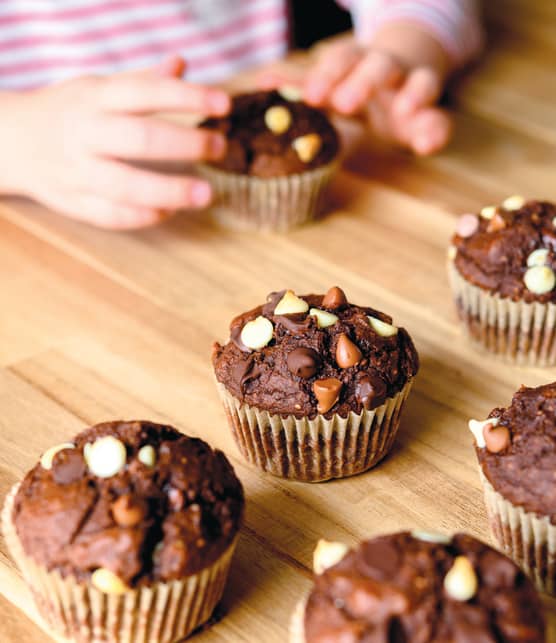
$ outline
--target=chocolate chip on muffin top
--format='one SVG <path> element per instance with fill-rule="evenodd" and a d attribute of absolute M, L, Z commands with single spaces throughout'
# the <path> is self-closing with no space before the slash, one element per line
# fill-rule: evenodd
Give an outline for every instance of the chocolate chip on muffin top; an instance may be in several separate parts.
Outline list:
<path fill-rule="evenodd" d="M 556 383 L 533 388 L 521 387 L 515 394 L 509 407 L 493 409 L 486 420 L 482 422 L 471 420 L 469 426 L 475 437 L 477 455 L 483 472 L 496 491 L 513 504 L 522 507 L 527 511 L 550 517 L 551 523 L 556 524 L 556 486 L 555 482 L 556 460 Z"/>
<path fill-rule="evenodd" d="M 315 559 L 328 558 L 316 572 L 314 587 L 307 600 L 304 617 L 304 631 L 305 643 L 357 641 L 420 643 L 472 642 L 497 643 L 543 643 L 545 628 L 541 604 L 532 584 L 512 561 L 490 547 L 467 535 L 457 534 L 452 538 L 420 532 L 402 532 L 365 541 L 355 549 L 346 552 L 337 548 L 329 558 L 325 549 Z"/>
<path fill-rule="evenodd" d="M 241 94 L 234 97 L 230 114 L 224 117 L 207 119 L 199 126 L 220 131 L 227 139 L 228 145 L 227 152 L 223 159 L 211 164 L 227 171 L 263 177 L 272 177 L 300 173 L 326 164 L 337 156 L 339 148 L 338 135 L 326 115 L 321 111 L 311 107 L 299 100 L 292 100 L 292 93 L 276 91 L 263 91 L 253 93 Z"/>
<path fill-rule="evenodd" d="M 72 575 L 79 580 L 90 578 L 101 591 L 110 591 L 188 576 L 212 564 L 234 540 L 241 522 L 243 506 L 243 493 L 241 485 L 224 453 L 213 450 L 202 440 L 185 436 L 171 427 L 143 421 L 98 424 L 78 434 L 73 441 L 48 450 L 23 480 L 15 498 L 13 519 L 18 536 L 27 555 L 50 571 L 57 570 L 64 576 Z"/>
<path fill-rule="evenodd" d="M 543 201 L 527 201 L 517 195 L 505 200 L 500 207 L 490 206 L 484 208 L 479 215 L 465 214 L 458 221 L 453 241 L 455 249 L 454 266 L 464 279 L 477 286 L 511 300 L 523 300 L 527 302 L 556 302 L 556 205 Z"/>
<path fill-rule="evenodd" d="M 374 309 L 350 304 L 341 288 L 333 287 L 324 295 L 310 295 L 298 296 L 289 290 L 272 293 L 267 297 L 267 303 L 237 317 L 232 321 L 230 329 L 231 340 L 225 345 L 215 344 L 213 351 L 213 363 L 217 379 L 237 400 L 276 414 L 292 414 L 298 417 L 313 417 L 319 413 L 329 417 L 336 413 L 345 418 L 349 412 L 361 413 L 363 409 L 373 409 L 400 391 L 418 371 L 418 356 L 407 331 L 393 325 L 390 317 Z"/>

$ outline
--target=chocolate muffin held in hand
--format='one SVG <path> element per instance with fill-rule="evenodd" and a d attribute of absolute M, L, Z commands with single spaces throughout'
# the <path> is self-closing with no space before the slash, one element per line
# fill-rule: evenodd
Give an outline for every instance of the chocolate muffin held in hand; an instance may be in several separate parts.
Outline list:
<path fill-rule="evenodd" d="M 302 102 L 292 87 L 274 91 L 263 91 L 238 95 L 233 98 L 229 116 L 207 119 L 199 125 L 203 128 L 217 130 L 227 138 L 227 152 L 221 160 L 199 165 L 199 170 L 212 184 L 217 197 L 213 210 L 219 221 L 227 226 L 281 231 L 303 223 L 317 215 L 322 205 L 321 195 L 335 168 L 339 153 L 339 137 L 325 113 Z"/>
<path fill-rule="evenodd" d="M 172 641 L 184 636 L 209 618 L 222 593 L 243 514 L 243 490 L 223 452 L 212 450 L 204 441 L 183 435 L 171 427 L 147 422 L 111 422 L 91 427 L 76 436 L 74 440 L 49 449 L 8 498 L 2 519 L 8 546 L 38 600 L 38 606 L 48 623 L 62 636 L 93 641 L 100 631 L 115 641 L 137 640 L 144 629 L 149 641 Z M 105 596 L 107 611 L 101 614 L 89 611 L 100 593 Z M 139 603 L 150 605 L 147 617 L 137 609 Z M 120 622 L 118 634 L 112 632 L 114 622 Z M 125 600 L 130 593 L 139 594 L 132 600 Z M 161 618 L 162 613 L 174 614 L 171 618 Z M 70 601 L 62 610 L 59 602 Z M 123 611 L 124 618 L 115 617 Z"/>
<path fill-rule="evenodd" d="M 413 531 L 372 538 L 350 551 L 344 544 L 320 541 L 315 551 L 314 564 L 315 570 L 314 585 L 307 598 L 300 603 L 292 620 L 290 643 L 343 643 L 347 641 L 372 641 L 376 643 L 457 643 L 461 642 L 508 643 L 545 643 L 545 626 L 541 602 L 532 584 L 513 561 L 469 535 L 459 534 L 449 537 L 433 533 Z"/>
<path fill-rule="evenodd" d="M 493 409 L 485 421 L 470 420 L 469 427 L 474 436 L 489 519 L 494 536 L 500 547 L 528 573 L 541 591 L 556 595 L 556 486 L 554 480 L 556 465 L 556 382 L 535 388 L 521 387 L 515 394 L 509 407 Z"/>
<path fill-rule="evenodd" d="M 478 214 L 465 214 L 459 219 L 449 252 L 449 274 L 459 315 L 468 334 L 478 345 L 513 362 L 548 366 L 556 364 L 555 322 L 556 298 L 556 204 L 540 201 L 528 201 L 516 195 L 508 198 L 499 206 L 487 206 Z"/>
<path fill-rule="evenodd" d="M 328 163 L 337 156 L 339 149 L 339 138 L 334 128 L 324 113 L 299 100 L 288 99 L 278 91 L 261 91 L 233 96 L 231 113 L 227 116 L 205 120 L 199 127 L 217 130 L 226 137 L 228 144 L 227 152 L 222 160 L 211 162 L 213 166 L 231 172 L 266 178 L 301 173 Z"/>
<path fill-rule="evenodd" d="M 290 290 L 273 293 L 267 298 L 267 303 L 237 317 L 231 323 L 230 340 L 226 345 L 214 344 L 213 363 L 219 390 L 235 437 L 241 452 L 249 461 L 274 474 L 299 480 L 316 481 L 359 473 L 376 464 L 390 449 L 398 429 L 400 412 L 418 369 L 418 355 L 405 329 L 394 326 L 390 317 L 372 308 L 350 304 L 341 288 L 333 287 L 324 295 L 297 296 Z"/>

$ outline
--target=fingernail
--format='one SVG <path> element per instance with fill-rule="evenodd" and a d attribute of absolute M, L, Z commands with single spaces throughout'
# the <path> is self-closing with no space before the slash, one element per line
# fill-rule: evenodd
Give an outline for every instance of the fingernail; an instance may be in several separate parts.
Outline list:
<path fill-rule="evenodd" d="M 229 112 L 231 104 L 229 96 L 224 93 L 220 92 L 216 92 L 210 95 L 209 101 L 211 113 L 215 115 L 223 115 Z"/>
<path fill-rule="evenodd" d="M 196 182 L 192 187 L 191 191 L 191 195 L 192 201 L 194 206 L 199 207 L 204 207 L 208 205 L 211 199 L 211 189 L 209 184 L 205 182 Z"/>
<path fill-rule="evenodd" d="M 224 154 L 226 149 L 226 140 L 223 136 L 219 135 L 212 135 L 210 141 L 210 152 L 211 158 L 216 160 L 221 158 Z"/>

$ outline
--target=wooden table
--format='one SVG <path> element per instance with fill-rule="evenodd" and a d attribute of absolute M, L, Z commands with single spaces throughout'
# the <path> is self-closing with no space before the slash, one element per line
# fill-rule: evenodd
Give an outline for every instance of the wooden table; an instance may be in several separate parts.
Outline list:
<path fill-rule="evenodd" d="M 289 616 L 297 600 L 309 586 L 312 550 L 318 538 L 339 539 L 351 545 L 364 536 L 410 527 L 467 531 L 486 540 L 490 539 L 467 419 L 484 417 L 493 406 L 507 403 L 519 384 L 537 385 L 554 379 L 555 370 L 514 369 L 472 351 L 458 330 L 444 268 L 445 249 L 457 214 L 515 193 L 556 199 L 556 53 L 553 40 L 556 6 L 553 1 L 498 0 L 487 5 L 493 47 L 476 72 L 459 83 L 452 93 L 458 129 L 450 149 L 426 161 L 364 143 L 350 154 L 330 191 L 331 213 L 321 222 L 280 237 L 231 233 L 215 228 L 201 215 L 181 216 L 156 229 L 132 233 L 109 233 L 78 224 L 25 201 L 6 200 L 0 208 L 0 493 L 1 497 L 49 445 L 61 442 L 86 425 L 115 418 L 145 418 L 172 423 L 189 434 L 200 436 L 227 452 L 246 488 L 248 503 L 246 523 L 223 604 L 227 616 L 195 640 L 285 642 Z M 393 454 L 374 471 L 351 479 L 316 485 L 287 482 L 262 474 L 243 462 L 235 448 L 213 385 L 209 357 L 212 340 L 226 337 L 230 317 L 261 302 L 269 291 L 289 287 L 301 292 L 322 292 L 334 284 L 342 285 L 352 300 L 385 310 L 412 333 L 423 361 Z M 24 642 L 44 640 L 27 591 L 0 542 L 0 640 Z"/>

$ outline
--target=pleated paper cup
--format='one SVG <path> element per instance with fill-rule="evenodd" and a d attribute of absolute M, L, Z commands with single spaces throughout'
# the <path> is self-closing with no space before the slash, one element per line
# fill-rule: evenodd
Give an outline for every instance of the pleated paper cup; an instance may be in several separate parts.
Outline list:
<path fill-rule="evenodd" d="M 305 615 L 305 611 L 307 600 L 307 596 L 297 603 L 291 618 L 289 628 L 289 643 L 305 643 L 304 619 Z"/>
<path fill-rule="evenodd" d="M 324 191 L 338 165 L 337 160 L 326 165 L 298 174 L 269 178 L 263 178 L 229 172 L 203 164 L 198 166 L 198 173 L 212 184 L 215 195 L 215 201 L 212 207 L 213 216 L 224 227 L 235 229 L 284 232 L 316 218 L 322 212 Z"/>
<path fill-rule="evenodd" d="M 515 506 L 494 489 L 481 470 L 480 474 L 484 492 L 485 501 L 491 529 L 499 547 L 522 568 L 525 573 L 532 579 L 538 590 L 552 595 L 556 595 L 556 526 L 551 523 L 548 516 L 543 516 L 528 512 L 521 507 Z"/>
<path fill-rule="evenodd" d="M 358 474 L 374 466 L 389 452 L 398 431 L 401 410 L 408 395 L 412 384 L 410 379 L 400 392 L 375 409 L 362 411 L 359 415 L 352 412 L 345 418 L 337 414 L 328 419 L 318 414 L 314 419 L 298 418 L 292 415 L 282 416 L 241 403 L 218 381 L 217 386 L 236 442 L 244 458 L 261 469 L 280 477 L 309 482 L 316 482 Z"/>
<path fill-rule="evenodd" d="M 520 365 L 530 365 L 547 367 L 556 365 L 556 305 L 552 303 L 513 301 L 491 293 L 468 282 L 460 274 L 451 260 L 448 267 L 450 281 L 460 319 L 467 334 L 477 348 L 488 351 L 512 363 Z"/>
<path fill-rule="evenodd" d="M 30 589 L 41 617 L 57 639 L 87 643 L 169 643 L 181 639 L 208 620 L 222 596 L 235 545 L 235 540 L 216 562 L 196 574 L 166 583 L 159 582 L 147 587 L 141 587 L 119 595 L 104 594 L 88 583 L 79 581 L 70 576 L 64 578 L 57 572 L 49 572 L 25 554 L 12 520 L 14 500 L 19 485 L 15 485 L 7 496 L 2 514 L 2 528 L 8 548 Z"/>

